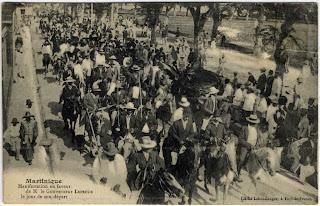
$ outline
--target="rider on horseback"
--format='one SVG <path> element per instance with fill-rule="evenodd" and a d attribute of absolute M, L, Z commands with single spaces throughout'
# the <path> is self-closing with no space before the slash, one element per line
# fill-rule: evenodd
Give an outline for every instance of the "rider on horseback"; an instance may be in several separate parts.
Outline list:
<path fill-rule="evenodd" d="M 74 107 L 80 95 L 80 93 L 77 87 L 73 84 L 75 81 L 72 77 L 68 77 L 65 82 L 66 84 L 63 89 L 60 98 L 59 104 L 61 104 L 63 101 L 62 115 L 65 125 L 65 127 L 64 128 L 68 130 L 71 126 L 72 129 L 72 125 L 71 124 L 69 128 L 68 118 L 69 119 L 74 115 L 75 111 Z"/>

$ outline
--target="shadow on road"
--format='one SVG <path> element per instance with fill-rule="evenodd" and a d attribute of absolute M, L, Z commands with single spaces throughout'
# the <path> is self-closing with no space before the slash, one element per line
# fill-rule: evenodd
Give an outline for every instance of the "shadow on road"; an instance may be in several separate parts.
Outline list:
<path fill-rule="evenodd" d="M 73 149 L 72 136 L 70 132 L 63 129 L 64 127 L 64 122 L 61 120 L 46 120 L 47 123 L 50 129 L 50 133 L 58 137 L 59 138 L 63 139 L 64 145 L 69 148 Z"/>
<path fill-rule="evenodd" d="M 57 102 L 52 102 L 54 101 L 50 102 L 49 101 L 48 106 L 51 110 L 51 113 L 56 116 L 58 116 L 58 114 L 61 110 L 62 109 L 62 105 L 61 105 Z"/>
<path fill-rule="evenodd" d="M 46 80 L 48 84 L 57 82 L 56 78 L 54 77 L 47 76 L 46 78 L 45 76 L 45 80 Z"/>

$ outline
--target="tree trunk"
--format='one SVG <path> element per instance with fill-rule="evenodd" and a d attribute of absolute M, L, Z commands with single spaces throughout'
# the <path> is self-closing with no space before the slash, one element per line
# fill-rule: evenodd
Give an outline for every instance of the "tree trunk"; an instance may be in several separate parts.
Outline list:
<path fill-rule="evenodd" d="M 264 8 L 262 7 L 261 6 L 260 13 L 260 14 L 258 18 L 258 23 L 256 28 L 255 29 L 254 49 L 254 54 L 257 56 L 261 56 L 263 48 L 262 42 L 259 39 L 259 33 L 263 25 L 264 18 L 265 14 Z"/>
<path fill-rule="evenodd" d="M 276 72 L 277 72 L 281 75 L 282 79 L 285 72 L 285 66 L 288 59 L 288 55 L 285 51 L 285 49 L 283 43 L 284 41 L 288 36 L 289 35 L 293 25 L 294 21 L 287 19 L 286 19 L 284 23 L 281 26 L 281 32 L 279 36 L 279 39 L 276 45 L 276 48 L 274 53 L 274 57 L 276 64 Z"/>

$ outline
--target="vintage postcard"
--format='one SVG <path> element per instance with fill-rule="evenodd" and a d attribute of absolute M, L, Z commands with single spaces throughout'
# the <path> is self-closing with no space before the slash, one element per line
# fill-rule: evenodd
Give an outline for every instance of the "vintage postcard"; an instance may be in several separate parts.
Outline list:
<path fill-rule="evenodd" d="M 2 26 L 2 89 L 3 133 L 2 143 L 3 165 L 3 203 L 94 204 L 236 204 L 241 205 L 318 204 L 318 174 L 317 170 L 318 136 L 318 4 L 314 2 L 153 2 L 64 2 L 30 3 L 26 2 L 6 2 L 1 4 Z"/>

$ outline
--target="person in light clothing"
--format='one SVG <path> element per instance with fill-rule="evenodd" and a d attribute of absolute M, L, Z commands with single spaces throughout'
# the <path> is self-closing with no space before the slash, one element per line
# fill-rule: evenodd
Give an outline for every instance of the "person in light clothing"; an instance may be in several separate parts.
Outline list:
<path fill-rule="evenodd" d="M 106 65 L 106 61 L 104 51 L 103 49 L 100 49 L 98 53 L 96 54 L 95 61 L 95 66 L 101 65 L 105 66 Z"/>
<path fill-rule="evenodd" d="M 118 154 L 118 151 L 113 142 L 108 142 L 104 147 L 101 154 L 97 155 L 93 163 L 92 170 L 92 175 L 95 182 L 99 184 L 105 184 L 109 186 L 114 191 L 119 194 L 123 197 L 129 197 L 130 190 L 126 182 L 128 172 L 127 171 L 127 167 L 124 159 L 122 155 Z"/>
<path fill-rule="evenodd" d="M 230 79 L 226 79 L 225 82 L 225 87 L 224 92 L 222 96 L 231 98 L 232 96 L 233 98 L 233 94 L 234 92 L 233 87 L 230 81 Z"/>
<path fill-rule="evenodd" d="M 257 114 L 260 119 L 265 119 L 266 117 L 266 115 L 268 108 L 267 102 L 264 94 L 265 93 L 261 93 L 260 95 L 260 99 L 258 103 L 256 111 L 257 111 Z"/>
<path fill-rule="evenodd" d="M 74 73 L 77 79 L 78 79 L 80 83 L 84 84 L 84 74 L 83 69 L 81 65 L 82 61 L 80 58 L 79 60 L 77 60 L 75 65 L 74 66 Z"/>
<path fill-rule="evenodd" d="M 13 118 L 11 122 L 12 125 L 9 126 L 4 133 L 3 138 L 4 136 L 4 142 L 9 144 L 10 148 L 11 151 L 15 151 L 15 155 L 16 153 L 15 159 L 19 161 L 21 144 L 20 133 L 20 125 L 17 119 L 18 118 Z"/>
<path fill-rule="evenodd" d="M 271 102 L 269 106 L 268 107 L 266 115 L 266 120 L 268 123 L 269 127 L 268 129 L 270 134 L 274 134 L 274 133 L 276 130 L 277 126 L 275 121 L 274 120 L 274 115 L 278 109 L 278 98 L 275 96 L 270 96 L 269 98 Z"/>
<path fill-rule="evenodd" d="M 217 95 L 219 91 L 219 90 L 215 88 L 217 87 L 210 87 L 209 90 L 208 97 L 205 102 L 204 105 L 204 110 L 205 112 L 211 114 L 209 115 L 214 115 L 217 107 Z"/>
<path fill-rule="evenodd" d="M 251 115 L 249 114 L 252 114 L 254 110 L 254 106 L 256 101 L 256 97 L 255 93 L 254 93 L 252 88 L 248 88 L 247 93 L 247 94 L 244 98 L 244 102 L 243 106 L 244 116 L 247 117 Z"/>
<path fill-rule="evenodd" d="M 241 134 L 239 138 L 240 156 L 238 166 L 238 175 L 237 181 L 242 182 L 242 181 L 239 176 L 240 176 L 241 170 L 242 169 L 246 162 L 245 162 L 247 155 L 247 153 L 253 149 L 256 146 L 258 137 L 258 131 L 256 125 L 261 122 L 260 121 L 256 115 L 253 114 L 248 117 L 246 117 L 247 122 L 248 122 L 247 126 L 243 127 L 243 129 Z"/>

